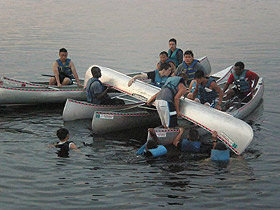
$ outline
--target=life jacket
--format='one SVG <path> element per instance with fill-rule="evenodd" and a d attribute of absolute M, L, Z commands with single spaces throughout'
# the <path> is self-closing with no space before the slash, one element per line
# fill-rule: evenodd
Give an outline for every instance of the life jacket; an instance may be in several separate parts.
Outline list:
<path fill-rule="evenodd" d="M 70 78 L 74 78 L 73 77 L 72 71 L 70 67 L 70 63 L 71 59 L 66 59 L 64 66 L 60 59 L 58 59 L 56 60 L 59 66 L 58 65 L 58 69 L 59 73 L 64 75 Z"/>
<path fill-rule="evenodd" d="M 186 73 L 188 77 L 188 84 L 194 79 L 194 75 L 196 72 L 196 70 L 194 70 L 194 66 L 199 62 L 197 59 L 194 59 L 192 63 L 191 63 L 189 67 L 185 62 L 184 60 L 183 63 L 183 69 L 182 73 Z"/>
<path fill-rule="evenodd" d="M 141 148 L 140 147 L 136 153 L 138 155 L 145 155 L 155 157 L 157 157 L 167 154 L 167 150 L 165 146 L 161 145 L 158 145 L 157 148 L 151 149 L 146 150 L 146 142 Z"/>
<path fill-rule="evenodd" d="M 105 89 L 105 87 L 99 79 L 95 78 L 92 78 L 88 80 L 86 89 L 87 101 L 90 103 L 92 103 L 94 98 L 96 98 L 95 94 L 90 91 L 90 88 L 93 83 L 94 82 L 96 81 L 100 83 L 101 86 L 102 84 L 102 93 Z"/>
<path fill-rule="evenodd" d="M 184 86 L 185 84 L 184 79 L 182 77 L 176 76 L 172 76 L 174 77 L 168 77 L 168 78 L 165 83 L 162 87 L 163 88 L 169 88 L 171 90 L 173 97 L 177 94 L 178 90 L 178 86 L 180 82 L 183 82 Z"/>
<path fill-rule="evenodd" d="M 55 147 L 60 149 L 57 153 L 59 157 L 69 157 L 69 152 L 70 148 L 69 147 L 70 143 L 74 143 L 72 141 L 68 141 L 60 144 L 59 143 L 58 141 L 56 146 L 55 144 Z"/>
<path fill-rule="evenodd" d="M 207 88 L 209 89 L 210 86 L 213 81 L 215 82 L 216 81 L 212 78 L 209 78 L 205 86 L 203 86 L 200 84 L 198 85 L 198 89 L 199 99 L 200 99 L 202 103 L 209 102 L 211 102 L 216 99 L 217 95 L 217 92 L 214 90 L 210 91 L 212 92 L 208 92 L 204 89 Z"/>
<path fill-rule="evenodd" d="M 233 74 L 235 80 L 234 83 L 237 87 L 237 88 L 240 92 L 244 92 L 245 93 L 250 91 L 250 84 L 248 80 L 246 80 L 246 74 L 248 70 L 246 70 L 244 69 L 241 74 L 240 76 L 236 75 L 235 71 Z"/>
<path fill-rule="evenodd" d="M 155 69 L 155 80 L 152 84 L 156 86 L 161 88 L 165 83 L 168 78 L 169 77 L 163 76 L 165 77 L 161 77 L 159 73 L 159 72 L 158 68 L 156 71 Z"/>
<path fill-rule="evenodd" d="M 184 152 L 198 152 L 200 151 L 200 147 L 201 143 L 200 141 L 190 141 L 187 139 L 183 139 L 181 142 L 180 150 Z"/>
<path fill-rule="evenodd" d="M 229 161 L 230 157 L 230 153 L 229 149 L 225 150 L 220 150 L 212 149 L 211 151 L 211 155 L 210 159 L 213 161 Z"/>
<path fill-rule="evenodd" d="M 177 48 L 172 52 L 170 48 L 168 51 L 168 56 L 174 63 L 177 68 L 179 64 L 179 61 L 177 59 L 177 52 L 182 49 Z"/>

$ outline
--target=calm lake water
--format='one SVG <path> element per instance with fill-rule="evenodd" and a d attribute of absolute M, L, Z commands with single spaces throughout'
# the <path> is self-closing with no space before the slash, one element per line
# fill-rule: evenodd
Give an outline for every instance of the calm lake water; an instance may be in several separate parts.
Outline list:
<path fill-rule="evenodd" d="M 220 166 L 206 160 L 197 160 L 191 155 L 182 155 L 176 158 L 166 157 L 154 160 L 137 157 L 135 153 L 145 140 L 146 130 L 143 129 L 101 136 L 92 135 L 89 121 L 70 122 L 64 125 L 62 118 L 63 106 L 17 107 L 0 107 L 0 209 L 168 209 L 202 209 L 206 208 L 221 209 L 273 209 L 280 208 L 279 193 L 280 180 L 279 176 L 280 118 L 279 104 L 280 16 L 280 0 L 237 0 L 233 1 L 209 0 L 176 0 L 172 1 L 162 0 L 147 1 L 135 0 L 106 1 L 76 0 L 62 1 L 44 0 L 39 1 L 29 0 L 0 0 L 0 75 L 27 80 L 47 80 L 41 74 L 50 74 L 53 61 L 58 58 L 58 48 L 64 47 L 68 49 L 70 58 L 74 61 L 81 79 L 90 65 L 97 64 L 113 68 L 125 73 L 136 71 L 153 70 L 158 60 L 159 51 L 168 50 L 168 40 L 173 37 L 177 39 L 179 47 L 185 50 L 191 49 L 197 58 L 207 55 L 212 65 L 212 73 L 221 70 L 241 59 L 248 68 L 265 78 L 265 91 L 263 103 L 245 121 L 251 124 L 255 134 L 253 141 L 241 158 L 232 159 L 228 165 Z M 56 149 L 48 146 L 57 141 L 56 130 L 63 125 L 70 130 L 71 139 L 81 146 L 80 151 L 72 151 L 68 159 L 56 157 Z M 84 147 L 81 142 L 88 142 L 91 146 Z"/>

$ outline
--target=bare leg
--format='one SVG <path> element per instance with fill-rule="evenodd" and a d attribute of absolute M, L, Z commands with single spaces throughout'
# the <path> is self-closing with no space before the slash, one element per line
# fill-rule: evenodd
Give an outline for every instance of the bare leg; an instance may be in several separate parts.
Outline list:
<path fill-rule="evenodd" d="M 154 141 L 158 144 L 160 144 L 160 142 L 158 138 L 154 129 L 153 128 L 149 128 L 148 130 L 150 134 L 150 135 Z"/>
<path fill-rule="evenodd" d="M 51 77 L 49 81 L 49 85 L 55 85 L 56 84 L 56 80 L 55 77 Z"/>
<path fill-rule="evenodd" d="M 65 77 L 62 83 L 62 85 L 69 85 L 70 83 L 70 79 L 66 77 L 66 79 Z"/>

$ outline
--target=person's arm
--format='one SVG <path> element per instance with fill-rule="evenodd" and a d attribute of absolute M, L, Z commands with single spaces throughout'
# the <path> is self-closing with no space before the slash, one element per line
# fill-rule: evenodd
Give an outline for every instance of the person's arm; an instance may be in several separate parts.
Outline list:
<path fill-rule="evenodd" d="M 171 67 L 171 71 L 172 73 L 175 72 L 176 68 L 175 64 L 171 61 L 170 60 L 169 64 Z"/>
<path fill-rule="evenodd" d="M 230 84 L 228 83 L 226 83 L 223 89 L 223 92 L 225 92 L 228 88 Z"/>
<path fill-rule="evenodd" d="M 56 60 L 53 64 L 53 70 L 54 74 L 57 84 L 58 87 L 61 87 L 62 86 L 60 82 L 59 76 L 58 65 L 57 61 Z"/>
<path fill-rule="evenodd" d="M 148 77 L 147 73 L 143 73 L 136 75 L 131 78 L 128 83 L 128 87 L 129 87 L 134 83 L 136 79 L 141 79 L 139 78 L 143 79 L 147 79 Z"/>
<path fill-rule="evenodd" d="M 183 51 L 181 49 L 177 51 L 177 56 L 178 64 L 181 64 L 183 61 Z"/>
<path fill-rule="evenodd" d="M 179 73 L 181 68 L 182 68 L 180 64 L 176 69 L 174 73 L 171 74 L 171 76 L 175 76 L 178 75 L 178 71 Z"/>
<path fill-rule="evenodd" d="M 174 139 L 172 143 L 173 143 L 173 145 L 177 147 L 179 142 L 180 142 L 182 136 L 185 130 L 183 129 L 185 128 L 179 127 L 179 132 L 175 138 Z"/>
<path fill-rule="evenodd" d="M 70 67 L 75 79 L 76 79 L 78 86 L 82 86 L 80 83 L 78 75 L 74 64 L 71 60 L 70 62 Z"/>
<path fill-rule="evenodd" d="M 154 102 L 156 98 L 159 93 L 160 92 L 157 93 L 150 98 L 146 103 L 148 106 L 152 104 Z"/>
<path fill-rule="evenodd" d="M 212 134 L 213 148 L 214 149 L 215 149 L 217 141 L 217 132 L 215 131 L 213 131 Z"/>
<path fill-rule="evenodd" d="M 76 145 L 74 144 L 76 143 L 71 142 L 70 145 L 70 149 L 78 149 Z"/>
<path fill-rule="evenodd" d="M 196 86 L 194 91 L 193 94 L 193 101 L 195 99 L 198 93 L 198 83 L 196 81 Z M 194 81 L 193 79 L 192 82 Z"/>
<path fill-rule="evenodd" d="M 259 76 L 255 73 L 251 72 L 253 77 L 254 83 L 252 89 L 251 87 L 251 91 L 252 97 L 255 92 L 255 89 L 257 85 L 259 80 Z"/>
<path fill-rule="evenodd" d="M 98 94 L 96 94 L 97 99 L 100 100 L 102 98 L 107 95 L 107 94 L 110 89 L 110 87 L 107 87 L 104 91 Z"/>
<path fill-rule="evenodd" d="M 214 90 L 218 93 L 219 97 L 219 98 L 218 105 L 217 103 L 216 109 L 221 110 L 221 106 L 224 94 L 223 95 L 223 90 L 218 86 L 216 82 L 212 82 L 211 87 L 210 89 Z"/>
<path fill-rule="evenodd" d="M 183 114 L 180 113 L 179 105 L 180 99 L 187 91 L 187 90 L 184 84 L 182 83 L 181 82 L 178 86 L 178 91 L 176 95 L 174 97 L 174 103 L 177 114 L 179 117 Z"/>

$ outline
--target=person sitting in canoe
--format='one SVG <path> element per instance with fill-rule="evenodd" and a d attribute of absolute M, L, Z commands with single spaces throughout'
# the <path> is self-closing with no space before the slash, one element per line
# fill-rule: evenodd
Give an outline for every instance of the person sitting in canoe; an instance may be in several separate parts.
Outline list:
<path fill-rule="evenodd" d="M 168 63 L 171 67 L 171 73 L 174 73 L 176 68 L 174 61 L 168 57 L 168 53 L 165 51 L 163 51 L 159 54 L 160 60 L 157 64 L 157 69 L 159 69 L 161 64 L 164 63 Z"/>
<path fill-rule="evenodd" d="M 228 91 L 226 95 L 225 100 L 229 100 L 230 99 L 234 97 L 232 96 L 237 96 L 241 101 L 248 102 L 252 97 L 255 92 L 255 88 L 258 82 L 259 78 L 259 76 L 255 73 L 249 70 L 246 70 L 245 67 L 244 63 L 239 61 L 235 63 L 234 67 L 234 71 L 230 76 L 226 84 L 223 89 L 223 92 L 226 92 L 230 84 L 234 83 L 235 85 L 236 86 L 229 90 Z"/>
<path fill-rule="evenodd" d="M 223 93 L 222 89 L 218 86 L 214 79 L 210 78 L 206 78 L 203 71 L 199 70 L 195 73 L 194 77 L 196 82 L 196 87 L 194 91 L 192 96 L 195 101 L 209 106 L 215 108 L 219 110 L 221 110 L 221 105 L 223 98 Z M 219 100 L 217 104 L 216 100 L 217 96 L 219 96 Z"/>
<path fill-rule="evenodd" d="M 104 105 L 123 105 L 125 104 L 123 100 L 115 98 L 112 99 L 107 93 L 110 91 L 110 87 L 105 87 L 99 79 L 102 76 L 100 68 L 96 67 L 92 67 L 91 72 L 93 77 L 92 78 L 88 80 L 86 88 L 87 97 L 87 101 L 90 103 Z"/>
<path fill-rule="evenodd" d="M 161 90 L 153 96 L 147 101 L 147 105 L 150 105 L 155 101 L 156 108 L 160 118 L 163 127 L 166 128 L 172 128 L 177 126 L 177 115 L 179 118 L 182 114 L 180 113 L 179 106 L 179 100 L 182 96 L 186 94 L 187 90 L 185 83 L 187 79 L 186 74 L 182 74 L 179 76 L 169 77 L 164 85 L 163 85 Z"/>
<path fill-rule="evenodd" d="M 188 78 L 187 85 L 190 85 L 191 81 L 194 79 L 194 75 L 196 71 L 201 70 L 207 75 L 210 73 L 206 72 L 205 68 L 200 64 L 198 60 L 194 59 L 194 55 L 192 51 L 190 50 L 186 50 L 184 54 L 184 60 L 178 67 L 173 75 L 174 76 L 179 75 L 182 73 L 186 73 Z"/>
<path fill-rule="evenodd" d="M 57 154 L 58 154 L 59 157 L 69 157 L 69 150 L 72 149 L 77 149 L 77 147 L 73 141 L 68 141 L 70 137 L 69 136 L 69 132 L 66 128 L 62 128 L 58 130 L 57 131 L 57 136 L 59 139 L 59 143 L 58 141 L 55 147 L 60 149 Z"/>
<path fill-rule="evenodd" d="M 171 68 L 170 64 L 166 63 L 162 63 L 159 68 L 159 69 L 146 73 L 142 73 L 138 75 L 133 76 L 128 83 L 128 87 L 130 87 L 136 79 L 151 79 L 152 84 L 156 86 L 161 88 L 163 86 L 170 75 L 171 73 Z"/>
<path fill-rule="evenodd" d="M 63 86 L 64 85 L 69 85 L 73 84 L 73 81 L 71 81 L 75 78 L 79 87 L 80 85 L 81 87 L 78 75 L 76 71 L 76 69 L 73 62 L 69 59 L 67 58 L 68 54 L 67 50 L 65 48 L 61 48 L 59 51 L 59 59 L 58 59 L 53 63 L 53 67 L 54 77 L 51 77 L 49 83 L 49 85 L 56 85 L 59 87 Z"/>
<path fill-rule="evenodd" d="M 183 51 L 175 46 L 177 46 L 177 42 L 176 39 L 172 38 L 169 41 L 169 45 L 168 56 L 174 63 L 176 67 L 176 68 L 182 63 L 183 59 Z"/>

